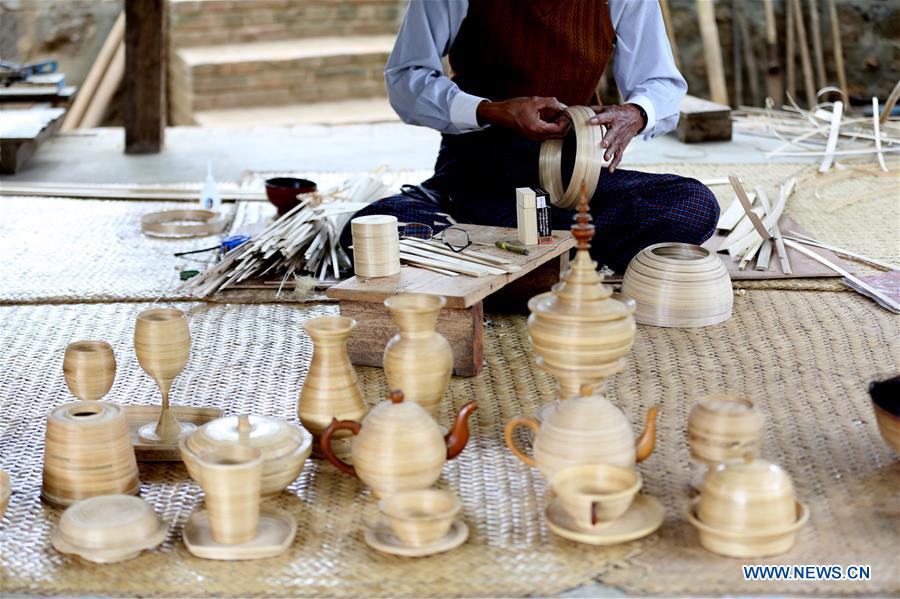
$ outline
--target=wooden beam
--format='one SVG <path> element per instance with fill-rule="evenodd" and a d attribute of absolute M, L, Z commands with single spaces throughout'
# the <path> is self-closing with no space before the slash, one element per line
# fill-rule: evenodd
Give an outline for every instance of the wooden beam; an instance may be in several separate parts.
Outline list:
<path fill-rule="evenodd" d="M 682 67 L 675 37 L 668 0 L 659 0 L 661 10 L 665 27 L 676 66 L 679 71 L 681 71 Z"/>
<path fill-rule="evenodd" d="M 125 0 L 125 78 L 123 111 L 125 130 L 125 153 L 132 154 L 157 153 L 162 150 L 166 118 L 165 91 L 167 39 L 167 0 Z"/>

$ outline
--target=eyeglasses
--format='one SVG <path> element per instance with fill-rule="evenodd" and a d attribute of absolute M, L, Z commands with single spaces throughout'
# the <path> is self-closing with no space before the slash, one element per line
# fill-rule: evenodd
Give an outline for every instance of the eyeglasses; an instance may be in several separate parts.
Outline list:
<path fill-rule="evenodd" d="M 401 233 L 402 237 L 439 241 L 456 253 L 461 252 L 472 245 L 469 235 L 465 230 L 457 227 L 448 227 L 436 234 L 433 233 L 433 229 L 428 225 L 421 223 L 408 223 L 402 229 Z"/>

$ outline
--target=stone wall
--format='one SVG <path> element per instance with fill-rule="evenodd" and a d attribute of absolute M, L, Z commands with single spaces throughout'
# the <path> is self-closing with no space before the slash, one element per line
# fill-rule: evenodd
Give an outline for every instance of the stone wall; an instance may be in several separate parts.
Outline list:
<path fill-rule="evenodd" d="M 4 61 L 22 63 L 56 58 L 59 63 L 59 70 L 65 73 L 67 83 L 78 85 L 83 81 L 123 5 L 122 0 L 0 0 L 0 56 Z"/>
<path fill-rule="evenodd" d="M 868 105 L 873 94 L 884 100 L 900 77 L 900 0 L 837 0 L 846 75 L 850 96 Z M 696 0 L 669 0 L 676 39 L 684 73 L 689 85 L 690 93 L 708 98 L 708 85 L 702 44 L 696 17 Z M 760 86 L 765 91 L 765 18 L 762 0 L 737 0 L 747 21 L 754 47 Z M 716 15 L 729 94 L 733 98 L 732 19 L 732 4 L 730 0 L 717 0 Z M 817 0 L 825 66 L 828 82 L 836 83 L 830 21 L 827 9 L 827 0 Z M 785 71 L 785 6 L 791 6 L 784 0 L 773 0 L 776 13 L 780 52 L 779 60 L 783 76 Z M 812 43 L 809 13 L 809 0 L 801 0 L 804 12 L 808 41 L 812 56 Z M 804 96 L 801 62 L 798 55 L 796 65 L 796 76 L 799 100 Z M 749 86 L 746 67 L 744 67 L 744 86 L 745 102 L 749 103 Z"/>

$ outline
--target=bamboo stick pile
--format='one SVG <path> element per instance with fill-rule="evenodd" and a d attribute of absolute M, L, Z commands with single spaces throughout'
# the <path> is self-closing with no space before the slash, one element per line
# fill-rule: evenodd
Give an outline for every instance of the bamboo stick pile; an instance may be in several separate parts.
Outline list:
<path fill-rule="evenodd" d="M 279 294 L 287 282 L 298 276 L 313 275 L 321 282 L 340 279 L 341 271 L 350 269 L 350 260 L 339 244 L 340 233 L 354 213 L 376 200 L 391 194 L 392 190 L 381 178 L 364 173 L 327 192 L 317 192 L 299 195 L 300 204 L 265 228 L 262 232 L 225 255 L 222 260 L 208 270 L 187 281 L 181 288 L 198 297 L 206 297 L 249 279 L 280 278 Z"/>

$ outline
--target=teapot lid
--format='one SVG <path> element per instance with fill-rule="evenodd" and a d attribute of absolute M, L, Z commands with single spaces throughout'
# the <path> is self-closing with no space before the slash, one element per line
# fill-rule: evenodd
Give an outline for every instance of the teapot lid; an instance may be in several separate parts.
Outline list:
<path fill-rule="evenodd" d="M 300 426 L 278 418 L 259 415 L 243 415 L 218 418 L 204 425 L 187 440 L 192 451 L 200 451 L 223 445 L 241 442 L 260 449 L 265 460 L 288 455 L 300 449 L 306 450 L 312 445 L 312 435 Z"/>
<path fill-rule="evenodd" d="M 755 459 L 749 455 L 744 460 L 719 464 L 708 472 L 701 487 L 701 494 L 708 493 L 730 496 L 775 496 L 794 495 L 794 489 L 792 481 L 788 474 L 778 465 L 763 459 Z"/>
<path fill-rule="evenodd" d="M 619 421 L 627 421 L 625 414 L 618 406 L 602 395 L 594 393 L 593 386 L 585 384 L 581 388 L 579 396 L 569 398 L 558 402 L 554 409 L 548 411 L 545 417 L 546 423 L 552 426 L 569 429 L 573 431 L 584 430 L 596 431 L 601 422 L 604 426 Z"/>
<path fill-rule="evenodd" d="M 363 422 L 363 429 L 373 430 L 373 427 L 386 427 L 393 431 L 413 427 L 429 427 L 440 432 L 438 425 L 430 414 L 420 405 L 413 401 L 405 401 L 403 392 L 399 390 L 392 390 L 389 395 L 389 400 L 383 401 L 370 410 Z"/>

